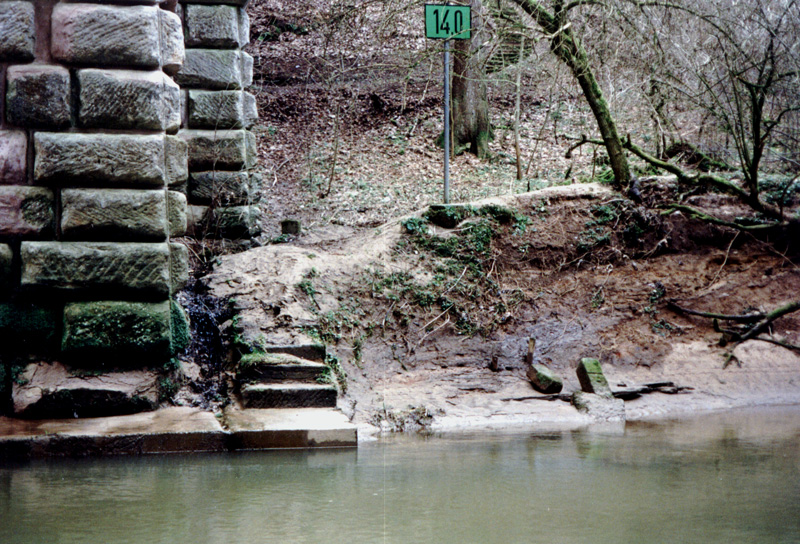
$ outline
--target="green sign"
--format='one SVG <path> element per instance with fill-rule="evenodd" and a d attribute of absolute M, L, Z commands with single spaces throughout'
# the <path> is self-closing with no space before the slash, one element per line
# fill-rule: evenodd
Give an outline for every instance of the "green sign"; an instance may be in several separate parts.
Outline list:
<path fill-rule="evenodd" d="M 453 5 L 425 5 L 425 26 L 427 38 L 442 39 L 471 39 L 471 10 L 470 6 Z"/>

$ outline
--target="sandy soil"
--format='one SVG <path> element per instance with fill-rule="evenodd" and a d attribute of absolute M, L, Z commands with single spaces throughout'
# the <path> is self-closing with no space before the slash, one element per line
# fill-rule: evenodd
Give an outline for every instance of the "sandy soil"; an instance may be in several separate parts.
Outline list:
<path fill-rule="evenodd" d="M 800 354 L 766 342 L 752 340 L 735 348 L 733 362 L 723 369 L 725 351 L 708 318 L 682 316 L 666 308 L 666 300 L 675 299 L 684 307 L 729 314 L 772 309 L 795 298 L 800 289 L 800 269 L 765 243 L 721 229 L 713 230 L 675 214 L 656 230 L 657 237 L 640 236 L 640 248 L 611 243 L 575 259 L 575 246 L 592 208 L 619 199 L 607 187 L 589 184 L 550 188 L 538 192 L 492 199 L 492 203 L 513 207 L 532 216 L 545 202 L 549 213 L 534 220 L 525 243 L 532 248 L 523 261 L 518 258 L 520 240 L 509 236 L 493 240 L 492 276 L 502 292 L 520 291 L 522 300 L 501 319 L 495 319 L 478 334 L 463 334 L 440 308 L 420 309 L 367 286 L 374 271 L 407 273 L 420 280 L 430 275 L 431 264 L 415 250 L 397 250 L 406 236 L 399 219 L 367 231 L 340 227 L 318 230 L 289 244 L 276 244 L 225 257 L 205 282 L 214 296 L 236 298 L 239 334 L 254 345 L 314 342 L 313 332 L 328 315 L 343 321 L 329 347 L 347 373 L 346 390 L 338 406 L 367 434 L 371 431 L 531 425 L 582 426 L 592 421 L 565 402 L 542 400 L 525 376 L 528 338 L 537 338 L 534 360 L 548 366 L 564 379 L 566 393 L 580 388 L 574 371 L 581 356 L 600 358 L 613 388 L 667 380 L 692 389 L 675 395 L 655 393 L 625 403 L 627 419 L 636 420 L 752 405 L 800 403 Z M 800 319 L 788 316 L 775 323 L 774 335 L 796 344 L 800 339 Z M 469 308 L 478 321 L 488 314 L 481 305 L 492 301 L 486 296 Z M 714 200 L 716 212 L 725 215 L 729 201 Z M 653 300 L 654 289 L 662 287 L 664 294 Z M 501 370 L 488 369 L 493 357 Z"/>

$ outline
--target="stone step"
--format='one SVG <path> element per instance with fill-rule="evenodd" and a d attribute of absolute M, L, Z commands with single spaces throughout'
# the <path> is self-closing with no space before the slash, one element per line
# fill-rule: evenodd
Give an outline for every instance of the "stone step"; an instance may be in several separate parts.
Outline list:
<path fill-rule="evenodd" d="M 280 384 L 260 383 L 249 384 L 242 387 L 241 393 L 242 403 L 245 408 L 290 408 L 313 407 L 336 407 L 337 389 L 333 384 L 318 384 L 295 382 L 285 382 Z"/>
<path fill-rule="evenodd" d="M 28 364 L 14 379 L 12 386 L 12 399 L 14 416 L 27 419 L 88 418 L 129 414 L 157 409 L 159 395 L 158 376 L 157 372 L 140 370 L 99 374 L 89 373 L 82 375 L 59 363 L 41 363 Z"/>
<path fill-rule="evenodd" d="M 305 382 L 317 383 L 329 374 L 329 369 L 324 363 L 312 361 L 291 355 L 279 353 L 269 354 L 257 353 L 259 354 L 249 354 L 242 358 L 237 369 L 237 379 L 241 382 L 257 382 L 268 383 L 284 381 Z"/>
<path fill-rule="evenodd" d="M 324 362 L 326 355 L 326 350 L 324 345 L 320 344 L 309 343 L 307 344 L 299 344 L 277 345 L 266 346 L 261 348 L 267 353 L 281 353 L 291 355 L 312 361 Z"/>

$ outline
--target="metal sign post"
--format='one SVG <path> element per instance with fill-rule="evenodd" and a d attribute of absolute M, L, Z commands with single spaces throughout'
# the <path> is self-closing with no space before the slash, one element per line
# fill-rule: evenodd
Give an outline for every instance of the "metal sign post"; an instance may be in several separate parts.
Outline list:
<path fill-rule="evenodd" d="M 444 51 L 443 55 L 444 73 L 444 129 L 443 133 L 444 153 L 444 204 L 449 204 L 449 169 L 450 147 L 450 79 L 449 75 L 450 55 L 450 39 L 471 39 L 471 6 L 453 5 L 437 5 L 427 4 L 425 8 L 425 17 L 426 37 L 434 39 L 444 39 Z"/>
<path fill-rule="evenodd" d="M 443 200 L 444 204 L 449 204 L 449 167 L 450 145 L 450 99 L 449 86 L 450 40 L 445 40 L 444 45 L 444 71 L 444 130 L 443 134 L 444 152 L 444 191 Z"/>

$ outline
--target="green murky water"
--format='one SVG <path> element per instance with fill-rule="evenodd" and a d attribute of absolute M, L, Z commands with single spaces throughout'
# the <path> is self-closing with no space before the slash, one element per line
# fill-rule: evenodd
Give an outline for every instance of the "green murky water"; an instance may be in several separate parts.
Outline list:
<path fill-rule="evenodd" d="M 0 468 L 0 543 L 235 543 L 504 543 L 638 543 L 800 543 L 800 408 L 750 411 L 665 423 L 546 434 L 526 432 L 448 435 L 432 437 L 397 437 L 381 442 L 363 444 L 356 450 L 301 452 L 278 451 L 228 455 L 181 456 L 42 462 Z"/>

